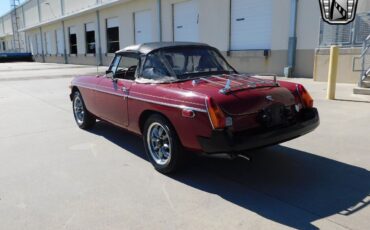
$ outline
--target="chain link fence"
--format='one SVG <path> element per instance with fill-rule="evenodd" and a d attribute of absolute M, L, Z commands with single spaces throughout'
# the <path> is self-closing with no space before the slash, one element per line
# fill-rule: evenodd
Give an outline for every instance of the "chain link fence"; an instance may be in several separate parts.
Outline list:
<path fill-rule="evenodd" d="M 338 45 L 346 47 L 361 47 L 366 39 L 370 33 L 370 13 L 365 14 L 361 14 L 357 15 L 355 21 L 352 22 L 346 25 L 331 25 L 327 23 L 322 20 L 320 26 L 320 42 L 319 47 L 328 47 L 332 45 Z"/>

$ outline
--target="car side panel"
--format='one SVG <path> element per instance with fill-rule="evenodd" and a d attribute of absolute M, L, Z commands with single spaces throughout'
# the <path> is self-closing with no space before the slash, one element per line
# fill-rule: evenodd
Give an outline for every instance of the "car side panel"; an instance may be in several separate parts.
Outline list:
<path fill-rule="evenodd" d="M 110 79 L 105 77 L 101 77 L 96 89 L 95 94 L 95 100 L 96 106 L 98 110 L 98 116 L 103 119 L 120 126 L 125 127 L 128 125 L 127 106 L 127 98 L 125 92 L 122 90 L 124 86 L 128 87 L 126 82 L 122 81 L 123 80 L 113 81 Z"/>
<path fill-rule="evenodd" d="M 116 122 L 111 119 L 100 116 L 101 112 L 98 112 L 109 102 L 109 98 L 104 98 L 99 95 L 97 99 L 93 92 L 99 90 L 97 81 L 92 77 L 88 78 L 78 78 L 74 80 L 73 85 L 77 86 L 82 93 L 88 110 L 98 117 L 108 121 L 131 132 L 141 135 L 140 122 L 140 118 L 143 113 L 148 111 L 160 113 L 168 119 L 174 127 L 183 146 L 187 149 L 194 151 L 201 151 L 201 147 L 198 141 L 197 137 L 210 137 L 212 130 L 206 107 L 204 95 L 195 94 L 189 91 L 182 90 L 174 84 L 146 84 L 132 83 L 127 96 L 119 94 L 114 95 L 119 102 L 111 106 L 124 106 L 125 98 L 127 103 L 127 115 L 128 125 Z M 191 118 L 182 117 L 182 110 L 186 108 L 195 111 L 195 117 Z M 124 115 L 121 119 L 125 120 Z M 112 93 L 107 89 L 108 93 Z"/>
<path fill-rule="evenodd" d="M 165 106 L 142 101 L 135 99 L 130 98 L 128 102 L 129 112 L 129 125 L 128 130 L 135 133 L 142 135 L 139 122 L 140 117 L 144 112 L 149 111 L 160 113 L 168 119 L 174 127 L 183 146 L 190 150 L 197 151 L 201 151 L 201 147 L 196 137 L 201 136 L 206 137 L 210 136 L 212 131 L 207 113 L 201 112 L 195 112 L 195 118 L 186 118 L 181 116 L 182 109 Z"/>
<path fill-rule="evenodd" d="M 72 82 L 72 86 L 76 86 L 80 92 L 83 98 L 86 107 L 89 112 L 96 116 L 98 116 L 97 110 L 97 106 L 95 102 L 95 91 L 97 83 L 99 79 L 98 77 L 86 76 L 76 77 Z"/>
<path fill-rule="evenodd" d="M 205 97 L 202 95 L 192 94 L 191 92 L 182 90 L 176 87 L 176 84 L 143 84 L 133 83 L 130 89 L 128 100 L 128 112 L 129 124 L 128 129 L 135 133 L 141 134 L 139 119 L 142 114 L 146 111 L 151 111 L 159 113 L 165 116 L 171 123 L 174 127 L 178 135 L 181 142 L 185 148 L 197 151 L 202 150 L 196 137 L 201 136 L 207 137 L 211 135 L 212 130 L 205 104 Z M 182 116 L 182 110 L 185 108 L 195 111 L 195 118 L 187 118 Z"/>

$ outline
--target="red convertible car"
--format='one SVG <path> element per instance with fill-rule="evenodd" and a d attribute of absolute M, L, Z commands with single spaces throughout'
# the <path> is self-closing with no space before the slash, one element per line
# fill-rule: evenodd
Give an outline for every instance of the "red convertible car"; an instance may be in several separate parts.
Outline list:
<path fill-rule="evenodd" d="M 104 76 L 81 76 L 72 80 L 70 97 L 73 103 L 74 116 L 78 126 L 83 129 L 90 129 L 98 119 L 106 121 L 143 137 L 146 152 L 149 159 L 155 168 L 162 173 L 170 173 L 177 169 L 188 155 L 189 151 L 206 154 L 227 154 L 231 156 L 237 156 L 249 150 L 281 143 L 298 137 L 313 131 L 319 124 L 318 112 L 313 106 L 313 99 L 302 85 L 277 80 L 272 76 L 258 76 L 239 74 L 224 58 L 217 49 L 204 44 L 178 42 L 172 43 L 162 42 L 131 46 L 117 52 L 109 68 Z"/>

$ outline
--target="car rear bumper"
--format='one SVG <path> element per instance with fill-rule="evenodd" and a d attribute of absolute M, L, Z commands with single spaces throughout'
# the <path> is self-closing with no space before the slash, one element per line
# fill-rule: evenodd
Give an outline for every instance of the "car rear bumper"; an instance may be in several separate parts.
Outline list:
<path fill-rule="evenodd" d="M 298 121 L 292 125 L 282 128 L 267 130 L 251 134 L 247 132 L 235 134 L 225 131 L 213 131 L 210 138 L 198 137 L 198 139 L 203 151 L 208 154 L 227 153 L 236 153 L 269 146 L 277 144 L 291 140 L 306 134 L 312 131 L 318 127 L 320 123 L 319 115 L 317 109 L 312 109 L 301 111 Z"/>

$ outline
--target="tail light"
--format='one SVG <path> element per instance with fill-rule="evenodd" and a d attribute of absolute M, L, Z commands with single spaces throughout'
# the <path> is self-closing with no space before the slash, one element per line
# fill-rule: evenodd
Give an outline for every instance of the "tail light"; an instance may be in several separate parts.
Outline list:
<path fill-rule="evenodd" d="M 226 127 L 226 119 L 225 115 L 221 109 L 211 98 L 207 98 L 206 103 L 207 103 L 207 107 L 210 120 L 214 129 L 222 129 Z"/>
<path fill-rule="evenodd" d="M 311 96 L 308 92 L 304 87 L 303 85 L 298 84 L 297 86 L 297 90 L 302 103 L 305 108 L 312 108 L 314 102 Z"/>

